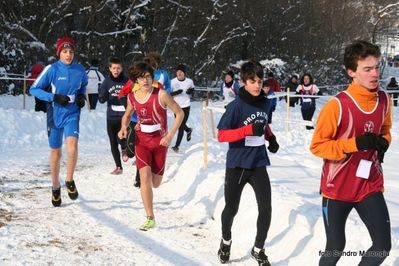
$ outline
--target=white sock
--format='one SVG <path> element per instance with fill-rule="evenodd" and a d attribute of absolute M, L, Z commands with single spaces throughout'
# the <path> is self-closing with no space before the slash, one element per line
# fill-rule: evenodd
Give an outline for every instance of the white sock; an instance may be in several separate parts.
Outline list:
<path fill-rule="evenodd" d="M 222 238 L 224 244 L 227 245 L 231 245 L 232 240 L 231 239 L 227 241 Z"/>
<path fill-rule="evenodd" d="M 261 249 L 254 246 L 254 250 L 257 254 L 258 253 L 262 250 Z"/>

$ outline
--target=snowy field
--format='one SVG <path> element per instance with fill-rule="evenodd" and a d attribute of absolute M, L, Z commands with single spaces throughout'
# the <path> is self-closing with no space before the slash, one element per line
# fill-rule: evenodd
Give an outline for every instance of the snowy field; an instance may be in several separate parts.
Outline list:
<path fill-rule="evenodd" d="M 66 188 L 62 185 L 62 207 L 54 208 L 51 203 L 51 181 L 49 169 L 49 148 L 47 143 L 45 114 L 34 112 L 34 98 L 27 97 L 26 110 L 22 109 L 22 96 L 0 96 L 0 265 L 219 265 L 217 253 L 221 236 L 220 214 L 224 205 L 223 188 L 227 145 L 212 138 L 208 111 L 207 116 L 207 153 L 208 165 L 204 169 L 203 112 L 201 103 L 193 101 L 188 125 L 194 128 L 192 140 L 187 143 L 184 137 L 179 153 L 168 151 L 167 166 L 162 185 L 154 191 L 154 209 L 158 226 L 145 233 L 137 228 L 146 220 L 139 190 L 133 186 L 135 170 L 131 160 L 124 164 L 124 174 L 117 176 L 108 174 L 115 168 L 110 151 L 106 129 L 105 105 L 99 104 L 97 110 L 90 112 L 85 107 L 82 113 L 79 146 L 79 156 L 75 179 L 79 193 L 79 199 L 73 202 L 67 197 Z M 318 265 L 319 256 L 325 245 L 325 237 L 321 209 L 321 198 L 318 192 L 322 160 L 312 155 L 309 150 L 312 133 L 300 124 L 291 124 L 288 132 L 285 123 L 275 120 L 271 126 L 280 145 L 278 153 L 270 155 L 272 164 L 268 169 L 272 186 L 273 213 L 271 226 L 265 248 L 272 266 L 301 266 Z M 399 204 L 398 200 L 399 186 L 398 171 L 395 166 L 399 156 L 399 107 L 394 109 L 393 142 L 385 157 L 383 166 L 385 174 L 385 196 L 391 216 L 392 236 L 392 250 L 383 265 L 399 266 Z M 247 185 L 242 196 L 240 209 L 233 226 L 233 241 L 230 265 L 257 265 L 249 254 L 254 242 L 257 211 L 253 190 Z M 357 265 L 361 258 L 358 252 L 367 250 L 371 243 L 367 230 L 354 210 L 347 221 L 347 244 L 345 250 L 356 254 L 340 258 L 338 266 Z M 274 114 L 275 119 L 286 117 L 286 101 L 280 101 Z M 291 108 L 291 119 L 301 120 L 300 107 Z M 61 167 L 61 183 L 64 184 L 66 164 L 64 151 Z M 329 99 L 325 97 L 317 100 L 316 120 L 321 107 Z M 214 111 L 215 127 L 222 113 Z M 170 125 L 174 115 L 169 113 Z"/>

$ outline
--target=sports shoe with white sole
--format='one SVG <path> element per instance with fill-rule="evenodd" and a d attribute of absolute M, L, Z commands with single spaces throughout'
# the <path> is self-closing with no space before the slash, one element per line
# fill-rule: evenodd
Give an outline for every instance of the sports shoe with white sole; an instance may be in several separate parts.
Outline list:
<path fill-rule="evenodd" d="M 110 174 L 115 175 L 119 175 L 123 173 L 123 169 L 119 168 L 121 167 L 117 167 L 111 172 L 110 173 Z"/>
<path fill-rule="evenodd" d="M 127 155 L 126 150 L 122 150 L 122 158 L 123 162 L 127 162 L 129 159 L 129 157 Z"/>
<path fill-rule="evenodd" d="M 228 262 L 230 258 L 231 241 L 229 246 L 223 242 L 223 239 L 221 239 L 219 251 L 218 249 L 218 257 L 221 263 L 224 264 Z"/>
<path fill-rule="evenodd" d="M 259 266 L 271 266 L 271 265 L 268 260 L 268 257 L 264 254 L 265 250 L 263 249 L 260 250 L 259 253 L 255 252 L 254 247 L 251 252 L 251 257 L 257 261 Z"/>
<path fill-rule="evenodd" d="M 150 229 L 155 227 L 155 221 L 153 217 L 147 216 L 147 220 L 144 223 L 140 228 L 140 230 L 144 231 L 148 231 Z"/>

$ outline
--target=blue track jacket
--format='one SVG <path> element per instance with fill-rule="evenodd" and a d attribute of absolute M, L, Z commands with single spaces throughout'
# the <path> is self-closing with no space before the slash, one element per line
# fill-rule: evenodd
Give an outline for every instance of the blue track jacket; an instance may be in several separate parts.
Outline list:
<path fill-rule="evenodd" d="M 80 94 L 86 95 L 86 88 L 88 81 L 85 69 L 82 65 L 75 63 L 68 65 L 64 64 L 60 60 L 50 65 L 46 66 L 30 88 L 30 93 L 36 97 L 47 102 L 47 126 L 53 128 L 62 128 L 70 121 L 75 120 L 79 120 L 80 112 L 80 108 L 76 105 L 75 100 Z M 67 95 L 71 100 L 69 104 L 65 107 L 62 106 L 57 103 L 53 102 L 54 98 L 54 94 Z M 41 89 L 43 88 L 48 88 L 45 90 Z"/>

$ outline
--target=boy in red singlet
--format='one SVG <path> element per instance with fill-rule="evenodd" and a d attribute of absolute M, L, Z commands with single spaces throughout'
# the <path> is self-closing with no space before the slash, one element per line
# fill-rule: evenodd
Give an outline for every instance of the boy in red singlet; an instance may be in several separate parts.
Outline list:
<path fill-rule="evenodd" d="M 378 88 L 378 81 L 380 73 L 380 61 L 381 53 L 378 46 L 365 41 L 356 41 L 345 48 L 344 61 L 347 72 L 352 81 L 346 90 L 338 94 L 325 105 L 320 112 L 310 148 L 311 153 L 322 158 L 324 162 L 322 170 L 320 190 L 322 197 L 322 211 L 327 241 L 325 250 L 322 254 L 319 262 L 320 266 L 336 265 L 346 245 L 345 230 L 346 221 L 352 209 L 355 209 L 366 226 L 372 241 L 372 246 L 363 254 L 359 266 L 380 265 L 389 254 L 391 247 L 391 240 L 389 212 L 383 195 L 384 185 L 384 178 L 381 164 L 391 141 L 391 135 L 390 130 L 392 126 L 391 113 L 391 105 L 387 94 Z"/>
<path fill-rule="evenodd" d="M 152 86 L 154 78 L 154 70 L 148 63 L 140 62 L 133 65 L 129 68 L 129 76 L 131 80 L 139 85 L 140 89 L 129 94 L 127 108 L 122 120 L 121 131 L 117 134 L 121 138 L 126 138 L 127 134 L 127 129 L 130 123 L 133 112 L 136 111 L 138 118 L 135 128 L 136 132 L 135 143 L 135 147 L 136 163 L 140 173 L 141 183 L 140 189 L 143 203 L 146 213 L 147 219 L 139 229 L 146 231 L 155 226 L 155 218 L 153 210 L 153 194 L 152 187 L 157 188 L 161 184 L 165 168 L 166 154 L 169 146 L 184 117 L 184 113 L 180 107 L 166 91 Z M 168 131 L 167 120 L 167 107 L 171 109 L 176 117 L 170 131 Z"/>

